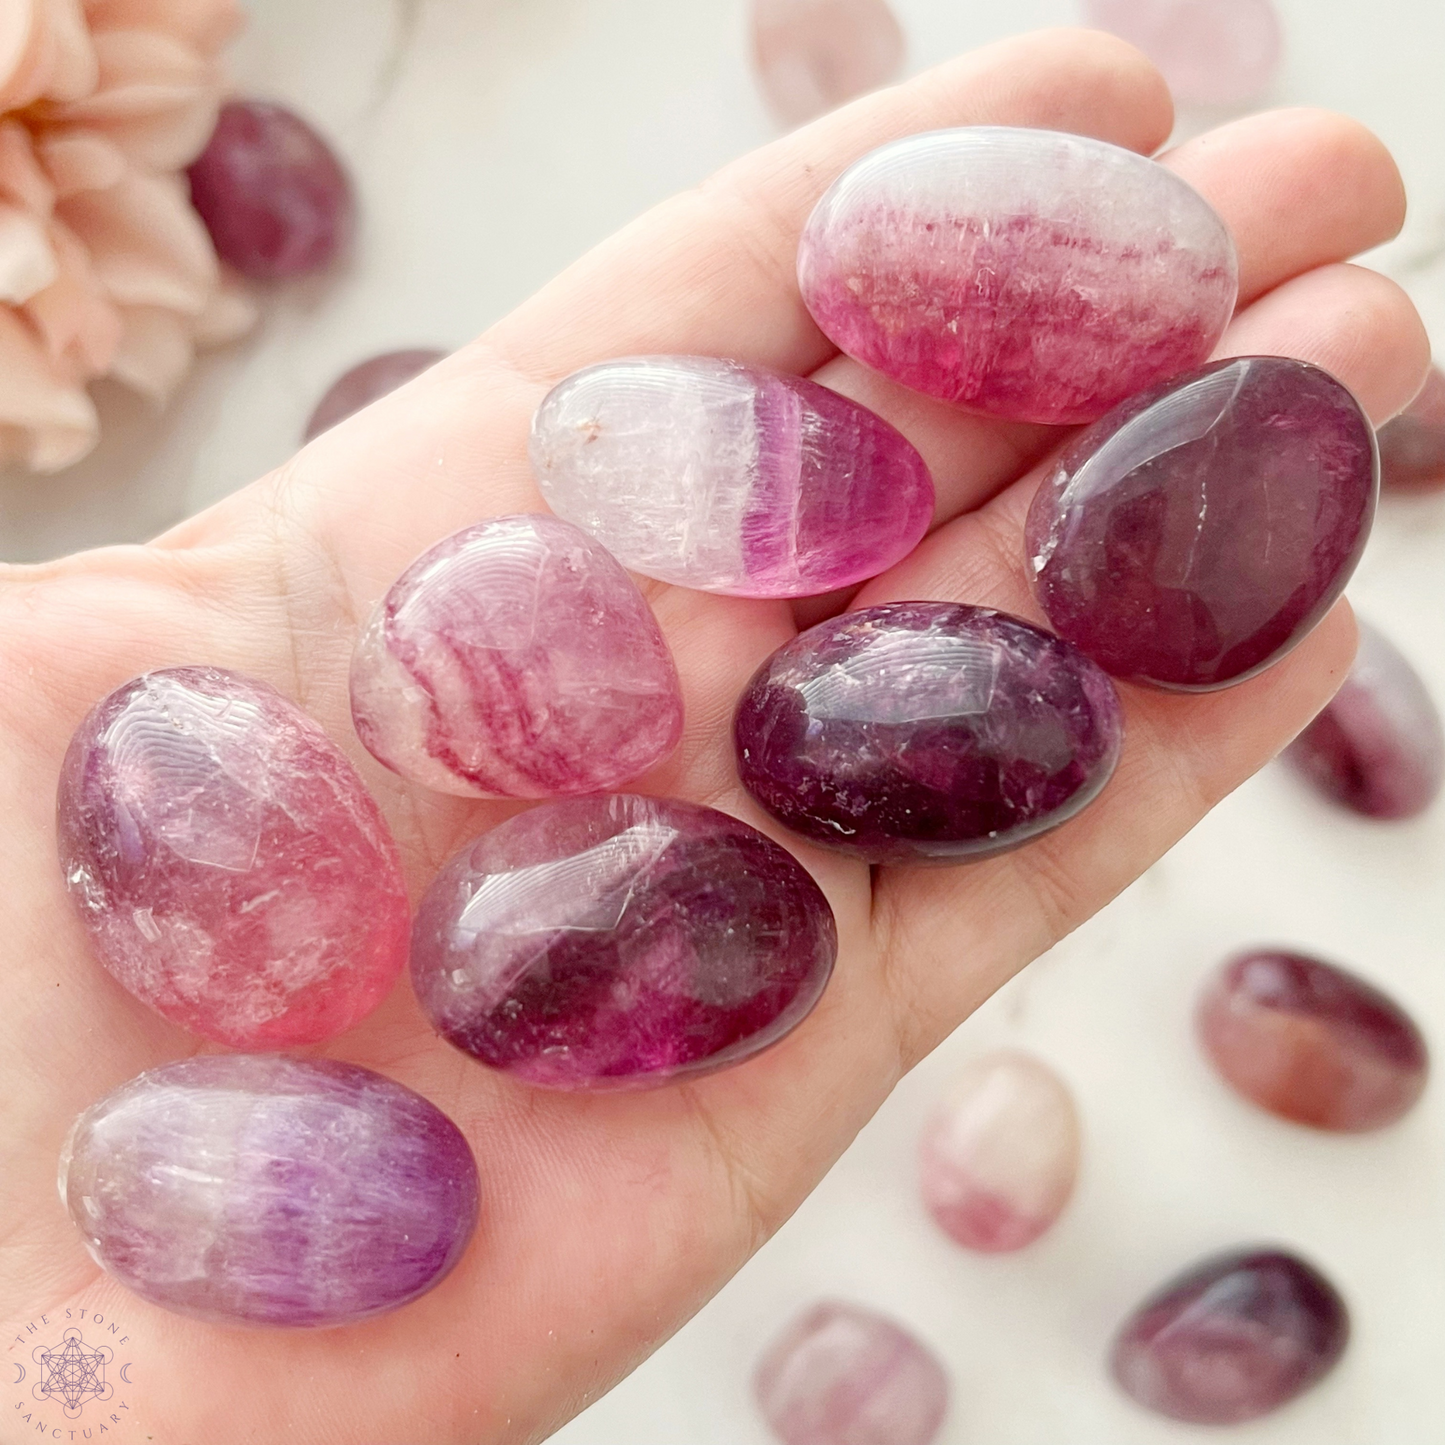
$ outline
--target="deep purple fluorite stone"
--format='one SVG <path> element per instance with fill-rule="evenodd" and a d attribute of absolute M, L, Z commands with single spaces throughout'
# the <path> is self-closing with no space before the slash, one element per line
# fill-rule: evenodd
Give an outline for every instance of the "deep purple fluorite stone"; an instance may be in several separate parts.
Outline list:
<path fill-rule="evenodd" d="M 1284 753 L 1289 762 L 1325 795 L 1353 811 L 1377 819 L 1403 819 L 1422 813 L 1438 796 L 1445 774 L 1445 737 L 1440 716 L 1421 678 L 1404 656 L 1377 630 L 1361 621 L 1359 649 L 1352 669 L 1336 696 Z"/>
<path fill-rule="evenodd" d="M 325 392 L 313 411 L 304 430 L 303 441 L 308 442 L 374 401 L 400 387 L 445 357 L 448 353 L 438 349 L 411 348 L 379 354 L 357 364 L 341 375 Z"/>
<path fill-rule="evenodd" d="M 1386 489 L 1399 492 L 1426 492 L 1445 487 L 1445 372 L 1433 365 L 1419 394 L 1406 410 L 1379 429 L 1378 438 L 1381 460 L 1381 482 Z"/>
<path fill-rule="evenodd" d="M 1235 1424 L 1264 1415 L 1284 1405 L 1325 1376 L 1338 1361 L 1348 1341 L 1349 1325 L 1346 1305 L 1332 1285 L 1310 1265 L 1287 1253 L 1266 1250 L 1234 1253 L 1209 1259 L 1171 1282 L 1143 1304 L 1123 1328 L 1113 1348 L 1113 1371 L 1121 1387 L 1140 1404 L 1174 1419 L 1203 1424 Z"/>
<path fill-rule="evenodd" d="M 791 855 L 748 825 L 714 810 L 674 800 L 622 795 L 543 804 L 481 835 L 447 864 L 420 903 L 413 933 L 412 975 L 422 1008 L 445 1038 L 476 1059 L 534 1084 L 563 1090 L 646 1086 L 739 1063 L 782 1037 L 806 1016 L 826 986 L 838 945 L 833 914 L 819 887 Z"/>
<path fill-rule="evenodd" d="M 1375 509 L 1377 466 L 1372 427 L 1353 395 L 1327 372 L 1301 361 L 1276 357 L 1248 357 L 1220 362 L 1133 398 L 1087 429 L 1070 444 L 1036 494 L 1026 524 L 1027 559 L 1034 591 L 1055 630 L 1116 676 L 1169 689 L 1202 691 L 1234 684 L 1270 666 L 1304 638 L 1343 591 L 1365 545 Z"/>
<path fill-rule="evenodd" d="M 1213 979 L 1200 999 L 1197 1021 L 1201 1044 L 1224 1078 L 1259 1107 L 1295 1122 L 1330 1131 L 1360 1132 L 1384 1127 L 1400 1118 L 1420 1099 L 1428 1074 L 1428 1050 L 1421 1032 L 1405 1011 L 1384 993 L 1352 974 L 1299 953 L 1274 950 L 1248 953 L 1228 962 Z"/>
<path fill-rule="evenodd" d="M 188 170 L 193 205 L 206 225 L 220 259 L 253 279 L 276 280 L 315 271 L 331 264 L 350 238 L 354 201 L 348 176 L 325 141 L 305 120 L 283 106 L 252 100 L 235 100 L 222 106 L 212 138 Z"/>
<path fill-rule="evenodd" d="M 740 779 L 751 794 L 780 822 L 814 842 L 875 862 L 953 861 L 982 857 L 1012 848 L 1075 815 L 1104 788 L 1118 758 L 1123 729 L 1118 699 L 1108 677 L 1067 643 L 1007 613 L 942 602 L 903 602 L 849 612 L 814 627 L 778 650 L 753 676 L 738 705 L 733 732 Z"/>
<path fill-rule="evenodd" d="M 170 1310 L 220 1324 L 317 1327 L 349 1323 L 403 1305 L 438 1284 L 459 1260 L 474 1230 L 478 1212 L 478 1176 L 470 1148 L 456 1126 L 425 1098 L 367 1069 L 335 1061 L 268 1054 L 195 1057 L 146 1072 L 117 1089 L 79 1116 L 63 1149 L 59 1175 L 60 1196 L 95 1259 L 129 1289 Z"/>

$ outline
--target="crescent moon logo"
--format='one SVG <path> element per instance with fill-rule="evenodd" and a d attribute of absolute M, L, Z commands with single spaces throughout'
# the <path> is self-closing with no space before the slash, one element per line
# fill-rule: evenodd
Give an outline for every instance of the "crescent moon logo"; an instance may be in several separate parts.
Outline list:
<path fill-rule="evenodd" d="M 128 1384 L 134 1383 L 130 1381 L 126 1372 L 130 1367 L 132 1362 L 128 1361 L 121 1369 L 119 1373 L 122 1381 Z"/>
<path fill-rule="evenodd" d="M 25 1377 L 25 1367 L 17 1362 L 15 1366 L 18 1372 L 15 1383 L 22 1383 Z"/>

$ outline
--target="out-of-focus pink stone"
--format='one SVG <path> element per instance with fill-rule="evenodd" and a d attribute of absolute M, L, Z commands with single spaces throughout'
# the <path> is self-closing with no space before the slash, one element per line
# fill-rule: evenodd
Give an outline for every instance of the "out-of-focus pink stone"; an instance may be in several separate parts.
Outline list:
<path fill-rule="evenodd" d="M 1070 1092 L 1054 1071 L 1030 1055 L 1008 1050 L 977 1059 L 965 1069 L 934 1112 L 922 1138 L 920 1179 L 924 1203 L 940 1226 L 963 1247 L 984 1252 L 1004 1252 L 1022 1248 L 1041 1236 L 1059 1217 L 1073 1190 L 1079 1163 L 1079 1123 Z"/>
<path fill-rule="evenodd" d="M 1087 23 L 1116 34 L 1142 50 L 1160 69 L 1177 100 L 1185 104 L 1228 107 L 1253 101 L 1271 86 L 1278 69 L 1282 48 L 1281 27 L 1272 0 L 1083 0 Z"/>
<path fill-rule="evenodd" d="M 1435 490 L 1445 486 L 1445 375 L 1438 366 L 1432 366 L 1421 391 L 1405 411 L 1381 428 L 1378 434 L 1382 485 L 1392 491 L 1406 492 Z"/>
<path fill-rule="evenodd" d="M 617 795 L 543 804 L 483 834 L 448 862 L 419 905 L 413 936 L 412 975 L 421 1006 L 443 1037 L 478 1060 L 536 1085 L 564 1089 L 609 1089 L 644 1086 L 736 1065 L 779 1039 L 806 1017 L 826 986 L 838 945 L 834 917 L 822 892 L 793 856 L 746 824 L 708 808 L 669 799 Z"/>
<path fill-rule="evenodd" d="M 1361 621 L 1359 649 L 1353 667 L 1337 695 L 1284 753 L 1286 758 L 1327 796 L 1356 812 L 1378 819 L 1403 819 L 1422 813 L 1438 796 L 1445 774 L 1445 739 L 1440 716 L 1422 680 L 1402 654 L 1377 630 Z"/>
<path fill-rule="evenodd" d="M 647 576 L 701 590 L 756 597 L 789 597 L 823 593 L 863 581 L 905 557 L 924 535 L 934 512 L 934 487 L 920 454 L 897 430 L 863 406 L 813 382 L 714 357 L 643 357 L 601 363 L 567 377 L 541 402 L 532 427 L 531 460 L 541 489 L 552 509 L 598 538 L 626 566 Z"/>
<path fill-rule="evenodd" d="M 476 524 L 432 547 L 407 569 L 378 605 L 357 644 L 351 667 L 352 712 L 358 735 L 374 756 L 402 775 L 439 791 L 476 796 L 533 798 L 610 790 L 644 772 L 672 752 L 682 732 L 683 712 L 680 685 L 670 652 L 650 608 L 627 573 L 604 549 L 571 524 L 547 515 L 514 515 Z"/>
<path fill-rule="evenodd" d="M 948 1409 L 949 1385 L 943 1366 L 923 1344 L 896 1323 L 871 1311 L 843 1303 L 823 1302 L 803 1314 L 765 1351 L 755 1374 L 755 1394 L 763 1416 L 783 1445 L 927 1445 L 936 1438 Z"/>
<path fill-rule="evenodd" d="M 1113 1370 L 1119 1385 L 1140 1404 L 1174 1419 L 1203 1424 L 1235 1424 L 1273 1412 L 1319 1381 L 1336 1365 L 1348 1342 L 1349 1322 L 1345 1304 L 1330 1282 L 1308 1263 L 1281 1251 L 1236 1252 L 1209 1259 L 1169 1283 L 1142 1305 L 1121 1331 L 1113 1351 Z"/>
<path fill-rule="evenodd" d="M 232 101 L 222 107 L 210 142 L 189 168 L 192 201 L 206 226 L 220 258 L 247 276 L 265 280 L 282 279 L 322 269 L 335 259 L 349 239 L 353 218 L 352 190 L 346 174 L 323 138 L 292 110 L 260 101 Z"/>
<path fill-rule="evenodd" d="M 1237 299 L 1237 266 L 1233 242 L 1218 215 L 1184 180 L 1147 158 L 1100 141 L 1056 132 L 984 126 L 912 135 L 877 149 L 845 171 L 817 205 L 802 234 L 798 274 L 804 301 L 826 335 L 850 356 L 914 389 L 994 416 L 1045 423 L 1089 422 L 1141 389 L 1204 362 L 1222 333 Z"/>
<path fill-rule="evenodd" d="M 57 796 L 60 858 L 69 894 L 104 965 L 130 992 L 173 1021 L 218 1042 L 251 1050 L 305 1044 L 329 1038 L 356 1023 L 382 1001 L 407 959 L 408 905 L 397 849 L 380 814 L 353 767 L 315 722 L 264 683 L 213 667 L 179 667 L 142 675 L 109 695 L 82 722 L 67 751 Z"/>
<path fill-rule="evenodd" d="M 1414 1105 L 1426 1085 L 1429 1052 L 1417 1025 L 1388 996 L 1352 974 L 1298 953 L 1266 951 L 1245 954 L 1224 965 L 1202 995 L 1197 1016 L 1198 1033 L 1205 1051 L 1228 1082 L 1256 1105 L 1295 1122 L 1339 1132 L 1361 1132 L 1391 1125 Z"/>
<path fill-rule="evenodd" d="M 771 110 L 782 123 L 792 125 L 806 121 L 895 78 L 902 66 L 905 49 L 903 32 L 886 0 L 753 0 L 752 21 L 754 59 L 760 85 Z"/>
<path fill-rule="evenodd" d="M 1115 676 L 1168 689 L 1203 692 L 1240 682 L 1276 662 L 1303 639 L 1340 596 L 1363 550 L 1375 512 L 1377 467 L 1372 427 L 1353 395 L 1329 374 L 1305 362 L 1279 357 L 1247 357 L 1220 362 L 1130 399 L 1072 441 L 1034 495 L 1025 530 L 1027 564 L 1035 594 L 1056 631 Z"/>
<path fill-rule="evenodd" d="M 374 356 L 354 366 L 339 377 L 317 403 L 305 427 L 303 441 L 308 442 L 374 401 L 400 387 L 449 354 L 439 349 L 403 349 Z"/>

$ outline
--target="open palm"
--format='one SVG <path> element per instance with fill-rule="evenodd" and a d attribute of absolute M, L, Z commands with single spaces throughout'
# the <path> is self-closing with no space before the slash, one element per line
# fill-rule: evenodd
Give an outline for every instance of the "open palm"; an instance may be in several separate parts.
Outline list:
<path fill-rule="evenodd" d="M 1005 980 L 1104 904 L 1299 731 L 1339 683 L 1352 655 L 1354 628 L 1343 605 L 1283 664 L 1229 692 L 1190 698 L 1123 689 L 1128 731 L 1122 765 L 1100 801 L 1073 822 L 1015 854 L 956 870 L 871 869 L 782 837 L 829 894 L 842 935 L 837 973 L 816 1013 L 779 1046 L 734 1071 L 638 1094 L 546 1094 L 481 1068 L 435 1037 L 405 984 L 366 1023 L 319 1051 L 375 1068 L 433 1099 L 471 1139 L 482 1175 L 482 1225 L 460 1267 L 434 1292 L 399 1313 L 320 1333 L 227 1330 L 171 1315 L 129 1295 L 95 1268 L 55 1197 L 55 1158 L 73 1115 L 136 1072 L 196 1051 L 197 1042 L 130 999 L 98 966 L 64 896 L 55 856 L 53 793 L 67 737 L 96 699 L 136 672 L 206 662 L 267 679 L 318 719 L 358 763 L 398 835 L 414 897 L 456 846 L 517 808 L 427 795 L 380 768 L 359 747 L 349 723 L 346 676 L 354 634 L 377 598 L 419 550 L 485 516 L 542 508 L 526 463 L 527 422 L 544 391 L 575 367 L 616 355 L 673 352 L 728 356 L 816 378 L 873 406 L 916 442 L 939 483 L 936 529 L 911 557 L 861 590 L 859 603 L 922 597 L 988 604 L 1036 618 L 1023 578 L 1022 521 L 1050 430 L 982 421 L 902 390 L 837 355 L 803 309 L 792 272 L 797 236 L 813 201 L 851 159 L 902 133 L 973 123 L 1044 126 L 1094 135 L 1148 153 L 1167 139 L 1172 113 L 1161 79 L 1135 51 L 1098 34 L 1058 31 L 999 44 L 859 103 L 755 154 L 628 227 L 494 329 L 417 381 L 317 440 L 285 467 L 156 541 L 0 572 L 0 743 L 7 1002 L 0 1025 L 6 1108 L 0 1124 L 0 1329 L 14 1361 L 29 1361 L 27 1325 L 83 1308 L 124 1319 L 134 1366 L 118 1438 L 179 1445 L 288 1440 L 296 1445 L 451 1445 L 537 1440 L 616 1380 L 690 1315 L 794 1209 L 905 1072 Z M 1375 138 L 1343 118 L 1297 110 L 1245 119 L 1185 145 L 1167 159 L 1221 211 L 1240 245 L 1241 307 L 1221 350 L 1301 356 L 1340 375 L 1379 422 L 1410 401 L 1427 365 L 1427 342 L 1407 300 L 1383 277 L 1338 263 L 1394 234 L 1404 214 L 1398 174 Z M 723 598 L 648 585 L 683 678 L 688 723 L 681 749 L 638 788 L 712 804 L 778 834 L 739 789 L 731 758 L 730 711 L 754 667 L 828 605 Z M 5 1417 L 29 1388 L 2 1386 Z"/>

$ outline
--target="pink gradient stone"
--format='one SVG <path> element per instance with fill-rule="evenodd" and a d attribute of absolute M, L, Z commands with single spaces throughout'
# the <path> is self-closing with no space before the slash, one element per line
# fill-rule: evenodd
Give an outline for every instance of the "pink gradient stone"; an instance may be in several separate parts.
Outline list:
<path fill-rule="evenodd" d="M 848 612 L 814 627 L 777 650 L 749 681 L 734 715 L 734 745 L 740 781 L 762 807 L 788 828 L 818 844 L 876 863 L 947 862 L 985 857 L 1015 847 L 1076 815 L 1103 789 L 1113 771 L 1121 746 L 1123 717 L 1110 679 L 1067 643 L 1009 614 L 951 603 L 905 602 Z"/>
<path fill-rule="evenodd" d="M 1278 950 L 1247 953 L 1229 961 L 1212 979 L 1200 999 L 1196 1020 L 1202 1047 L 1221 1074 L 1237 1091 L 1260 1107 L 1296 1123 L 1337 1132 L 1362 1132 L 1388 1126 L 1410 1110 L 1423 1092 L 1428 1074 L 1428 1049 L 1418 1027 L 1391 998 L 1356 976 L 1306 955 Z"/>
<path fill-rule="evenodd" d="M 901 69 L 906 49 L 902 29 L 886 0 L 752 0 L 752 38 L 754 62 L 761 90 L 776 118 L 787 126 L 802 123 L 895 78 Z"/>
<path fill-rule="evenodd" d="M 898 1324 L 872 1311 L 844 1303 L 823 1302 L 804 1313 L 765 1351 L 755 1374 L 755 1395 L 762 1414 L 782 1445 L 929 1445 L 937 1436 L 948 1410 L 949 1386 L 944 1369 L 930 1350 Z"/>
<path fill-rule="evenodd" d="M 400 387 L 448 355 L 444 350 L 415 348 L 399 350 L 374 356 L 352 367 L 337 379 L 318 402 L 305 427 L 303 442 L 308 442 L 379 398 Z"/>
<path fill-rule="evenodd" d="M 534 418 L 530 455 L 539 486 L 552 509 L 599 539 L 627 568 L 661 580 L 701 590 L 753 597 L 789 597 L 823 593 L 870 578 L 905 557 L 923 537 L 934 513 L 934 487 L 920 454 L 896 429 L 862 406 L 812 382 L 714 357 L 640 357 L 602 363 L 570 375 L 544 399 Z"/>
<path fill-rule="evenodd" d="M 1361 815 L 1386 820 L 1410 818 L 1426 810 L 1439 794 L 1445 773 L 1445 739 L 1440 716 L 1421 678 L 1404 656 L 1377 630 L 1361 621 L 1359 650 L 1350 672 L 1336 696 L 1284 753 L 1289 762 L 1326 796 Z"/>
<path fill-rule="evenodd" d="M 356 646 L 351 667 L 351 708 L 358 735 L 371 753 L 404 777 L 440 791 L 471 796 L 531 798 L 612 790 L 670 755 L 682 733 L 683 711 L 679 680 L 664 637 L 647 603 L 622 566 L 577 527 L 548 515 L 514 515 L 479 523 L 439 542 L 410 566 L 378 605 Z"/>
<path fill-rule="evenodd" d="M 419 905 L 413 936 L 412 975 L 420 1005 L 442 1036 L 474 1058 L 534 1085 L 560 1089 L 616 1089 L 656 1084 L 738 1064 L 781 1038 L 806 1017 L 827 984 L 837 950 L 836 925 L 824 894 L 790 854 L 746 824 L 708 808 L 669 799 L 621 795 L 543 804 L 483 834 L 448 862 Z"/>
<path fill-rule="evenodd" d="M 1084 17 L 1089 24 L 1117 35 L 1142 50 L 1160 69 L 1177 101 L 1187 105 L 1234 106 L 1255 100 L 1271 87 L 1280 63 L 1282 44 L 1280 21 L 1271 0 L 1084 0 Z"/>
<path fill-rule="evenodd" d="M 982 1252 L 1007 1252 L 1025 1247 L 1051 1228 L 1070 1198 L 1079 1169 L 1080 1125 L 1070 1092 L 1058 1075 L 1038 1058 L 1005 1049 L 976 1060 L 963 1071 L 933 1113 L 920 1142 L 920 1182 L 924 1203 L 942 1229 L 963 1247 Z"/>
<path fill-rule="evenodd" d="M 1144 1303 L 1124 1326 L 1113 1348 L 1113 1372 L 1118 1383 L 1137 1403 L 1173 1419 L 1202 1424 L 1237 1424 L 1275 1411 L 1318 1382 L 1336 1365 L 1349 1339 L 1347 1308 L 1332 1284 L 1310 1265 L 1284 1251 L 1238 1251 L 1209 1259 L 1169 1283 Z"/>
<path fill-rule="evenodd" d="M 354 203 L 349 178 L 323 138 L 303 119 L 285 107 L 260 101 L 236 100 L 222 106 L 212 138 L 188 170 L 193 205 L 206 225 L 220 259 L 252 279 L 277 280 L 317 271 L 335 260 L 351 236 Z"/>
<path fill-rule="evenodd" d="M 1420 393 L 1407 409 L 1379 430 L 1378 441 L 1380 451 L 1382 486 L 1391 491 L 1404 492 L 1432 491 L 1445 487 L 1445 375 L 1438 366 L 1432 366 Z"/>
<path fill-rule="evenodd" d="M 1091 422 L 1126 397 L 1205 361 L 1232 314 L 1238 286 L 1234 245 L 1220 218 L 1186 182 L 1155 162 L 1100 141 L 1048 131 L 983 126 L 908 136 L 873 151 L 844 172 L 814 209 L 802 235 L 797 269 L 804 302 L 824 332 L 842 351 L 910 388 L 997 417 L 1045 423 Z"/>
<path fill-rule="evenodd" d="M 93 1258 L 128 1289 L 167 1309 L 216 1324 L 275 1327 L 323 1327 L 351 1323 L 404 1305 L 439 1284 L 461 1258 L 478 1220 L 478 1176 L 470 1148 L 454 1124 L 425 1098 L 352 1063 L 271 1055 L 200 1056 L 150 1070 L 113 1091 L 78 1117 L 62 1150 L 58 1180 L 61 1198 Z"/>
<path fill-rule="evenodd" d="M 261 1049 L 317 1042 L 344 1031 L 369 1013 L 391 989 L 407 957 L 408 905 L 396 846 L 356 771 L 318 725 L 268 685 L 215 667 L 180 667 L 144 674 L 111 693 L 81 722 L 64 760 L 57 803 L 60 860 L 69 894 L 102 964 L 132 994 L 177 1024 L 232 1048 Z"/>
<path fill-rule="evenodd" d="M 1375 512 L 1377 466 L 1372 427 L 1356 400 L 1344 386 L 1318 367 L 1282 357 L 1246 357 L 1219 362 L 1129 400 L 1073 440 L 1034 495 L 1025 530 L 1027 565 L 1036 597 L 1055 630 L 1113 675 L 1167 689 L 1205 692 L 1242 681 L 1275 663 L 1306 636 L 1340 596 L 1363 550 Z"/>

